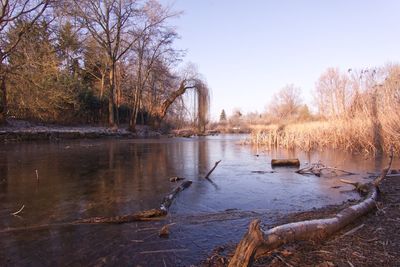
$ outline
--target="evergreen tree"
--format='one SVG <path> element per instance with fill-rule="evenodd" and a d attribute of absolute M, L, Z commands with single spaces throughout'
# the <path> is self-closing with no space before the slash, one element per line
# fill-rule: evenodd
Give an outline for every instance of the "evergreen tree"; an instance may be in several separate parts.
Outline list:
<path fill-rule="evenodd" d="M 220 115 L 220 122 L 226 122 L 227 119 L 226 116 L 225 110 L 223 109 Z"/>

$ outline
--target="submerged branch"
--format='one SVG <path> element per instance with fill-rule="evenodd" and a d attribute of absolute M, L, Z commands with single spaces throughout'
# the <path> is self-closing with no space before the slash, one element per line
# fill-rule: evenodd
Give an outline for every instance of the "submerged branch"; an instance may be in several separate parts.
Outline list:
<path fill-rule="evenodd" d="M 139 212 L 133 214 L 125 215 L 110 217 L 96 217 L 75 221 L 74 224 L 82 224 L 87 223 L 91 224 L 104 223 L 111 223 L 116 224 L 132 222 L 137 221 L 146 221 L 156 219 L 167 215 L 169 209 L 174 199 L 178 194 L 180 192 L 189 187 L 192 183 L 192 181 L 186 181 L 177 186 L 169 195 L 165 196 L 159 208 L 147 210 Z"/>
<path fill-rule="evenodd" d="M 35 225 L 24 227 L 1 229 L 0 233 L 14 232 L 18 231 L 31 230 L 39 230 L 46 229 L 50 227 L 62 227 L 74 225 L 87 224 L 98 224 L 102 223 L 117 224 L 133 222 L 138 221 L 148 221 L 159 220 L 166 216 L 174 198 L 178 195 L 178 193 L 189 187 L 192 183 L 192 181 L 186 181 L 177 186 L 169 195 L 165 196 L 159 208 L 142 211 L 131 214 L 111 217 L 95 217 L 79 220 L 72 222 L 49 224 Z M 11 215 L 16 215 L 22 211 L 24 207 L 24 206 L 19 210 Z"/>
<path fill-rule="evenodd" d="M 211 174 L 216 168 L 221 161 L 220 159 L 219 161 L 215 162 L 215 164 L 213 168 L 209 171 L 205 177 L 205 179 L 209 179 L 209 177 Z"/>

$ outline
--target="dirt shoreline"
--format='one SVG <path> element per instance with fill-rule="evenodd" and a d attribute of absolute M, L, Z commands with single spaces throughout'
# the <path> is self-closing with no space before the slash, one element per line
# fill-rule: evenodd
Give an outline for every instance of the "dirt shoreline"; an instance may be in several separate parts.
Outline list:
<path fill-rule="evenodd" d="M 24 121 L 16 121 L 8 121 L 8 124 L 0 127 L 0 142 L 15 142 L 26 141 L 47 140 L 54 141 L 68 139 L 86 139 L 105 138 L 109 137 L 116 138 L 156 138 L 161 136 L 160 133 L 152 130 L 148 127 L 144 126 L 138 126 L 136 132 L 131 132 L 127 130 L 127 127 L 121 127 L 116 129 L 98 126 L 83 125 L 81 126 L 68 126 L 44 124 L 37 124 Z"/>
<path fill-rule="evenodd" d="M 386 178 L 381 185 L 381 198 L 377 205 L 378 209 L 361 218 L 338 233 L 321 242 L 300 242 L 286 245 L 257 260 L 252 266 L 271 266 L 275 267 L 300 266 L 312 266 L 325 267 L 336 266 L 340 267 L 365 266 L 400 266 L 400 177 L 394 177 Z M 269 228 L 281 224 L 310 219 L 324 218 L 336 213 L 345 207 L 354 203 L 349 202 L 342 205 L 325 207 L 314 211 L 291 214 L 274 225 L 264 225 L 264 228 Z M 233 254 L 234 250 L 236 244 L 228 244 L 225 246 L 216 248 L 210 256 L 199 266 L 227 266 L 229 259 Z M 348 232 L 354 229 L 357 229 L 354 233 Z"/>

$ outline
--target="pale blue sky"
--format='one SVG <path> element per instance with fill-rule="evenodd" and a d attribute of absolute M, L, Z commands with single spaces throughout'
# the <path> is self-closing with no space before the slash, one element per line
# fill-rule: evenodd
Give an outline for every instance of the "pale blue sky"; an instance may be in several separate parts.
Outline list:
<path fill-rule="evenodd" d="M 385 1 L 359 0 L 330 0 L 279 1 L 247 0 L 165 0 L 161 2 L 173 4 L 175 10 L 181 10 L 185 14 L 171 22 L 176 25 L 181 38 L 177 43 L 177 47 L 187 49 L 186 60 L 196 63 L 212 89 L 211 112 L 212 119 L 217 119 L 222 109 L 226 109 L 228 116 L 236 106 L 246 113 L 253 111 L 263 112 L 274 93 L 287 84 L 294 84 L 302 89 L 305 102 L 312 106 L 312 91 L 319 76 L 329 67 L 338 67 L 342 69 L 381 66 L 388 62 L 400 62 L 400 0 Z"/>

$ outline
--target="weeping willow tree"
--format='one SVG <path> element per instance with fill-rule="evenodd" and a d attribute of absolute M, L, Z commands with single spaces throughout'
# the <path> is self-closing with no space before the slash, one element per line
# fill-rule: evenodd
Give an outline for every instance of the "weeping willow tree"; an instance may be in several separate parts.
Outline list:
<path fill-rule="evenodd" d="M 194 94 L 196 100 L 194 106 L 195 119 L 194 120 L 197 130 L 201 133 L 205 131 L 205 127 L 208 121 L 210 97 L 210 92 L 208 87 L 201 79 L 197 78 L 192 78 L 190 79 L 183 79 L 180 83 L 178 89 L 170 93 L 164 101 L 154 110 L 152 115 L 153 119 L 153 124 L 156 128 L 160 127 L 161 123 L 166 117 L 167 113 L 171 106 L 178 98 L 182 96 L 186 93 L 190 91 Z M 183 112 L 183 110 L 179 110 L 178 112 Z"/>
<path fill-rule="evenodd" d="M 208 87 L 203 83 L 202 84 L 197 87 L 196 86 L 197 100 L 197 126 L 198 130 L 201 134 L 205 132 L 205 128 L 208 122 L 209 108 L 210 99 L 210 95 Z"/>

